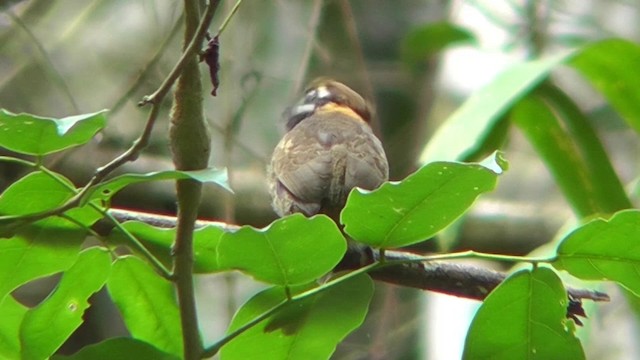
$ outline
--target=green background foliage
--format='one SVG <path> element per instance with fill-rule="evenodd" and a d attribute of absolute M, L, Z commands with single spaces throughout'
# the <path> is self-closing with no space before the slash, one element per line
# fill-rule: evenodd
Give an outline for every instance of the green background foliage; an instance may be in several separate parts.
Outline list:
<path fill-rule="evenodd" d="M 602 130 L 567 89 L 554 81 L 554 73 L 572 69 L 601 94 L 629 130 L 640 131 L 640 80 L 636 68 L 640 55 L 640 47 L 634 42 L 620 38 L 587 43 L 556 55 L 525 60 L 511 66 L 471 96 L 439 126 L 422 152 L 422 165 L 373 191 L 353 190 L 338 225 L 325 216 L 306 218 L 297 214 L 263 225 L 235 227 L 220 221 L 198 229 L 194 233 L 194 272 L 205 277 L 237 270 L 266 287 L 239 308 L 219 341 L 205 345 L 224 359 L 267 358 L 329 358 L 344 339 L 365 322 L 376 289 L 367 268 L 340 274 L 331 273 L 348 248 L 341 227 L 352 240 L 381 249 L 395 249 L 410 245 L 422 245 L 468 213 L 478 197 L 495 189 L 510 157 L 508 142 L 518 130 L 549 172 L 578 221 L 566 235 L 561 236 L 552 255 L 534 258 L 505 255 L 504 260 L 534 263 L 510 275 L 480 306 L 467 335 L 463 358 L 565 358 L 579 359 L 587 357 L 572 319 L 566 318 L 567 296 L 560 276 L 566 272 L 582 280 L 612 281 L 630 291 L 627 300 L 637 307 L 640 288 L 638 281 L 640 217 L 606 147 L 600 139 Z M 51 118 L 0 110 L 0 146 L 6 151 L 0 161 L 20 168 L 20 175 L 4 188 L 0 200 L 0 358 L 104 359 L 108 358 L 175 359 L 183 355 L 179 309 L 170 273 L 175 230 L 136 221 L 115 224 L 107 211 L 114 197 L 132 187 L 185 179 L 214 184 L 222 199 L 231 189 L 228 172 L 214 167 L 197 171 L 156 170 L 124 173 L 85 188 L 57 168 L 51 159 L 81 146 L 88 147 L 106 132 L 118 109 Z M 274 133 L 272 121 L 264 121 L 248 130 L 240 124 L 243 117 L 277 117 L 267 104 L 285 104 L 288 90 L 297 90 L 293 84 L 264 79 L 264 74 L 238 71 L 241 62 L 224 59 L 223 83 L 241 89 L 240 96 L 221 105 L 211 113 L 234 113 L 223 134 Z M 413 74 L 427 71 L 430 59 L 453 44 L 475 42 L 472 32 L 450 23 L 440 22 L 418 26 L 401 40 L 400 56 Z M 92 295 L 104 288 L 119 312 L 129 337 L 112 337 L 67 356 L 55 354 L 81 325 Z M 56 274 L 60 276 L 50 293 L 34 305 L 20 302 L 16 295 L 22 287 Z M 262 57 L 279 59 L 287 41 L 276 37 L 247 39 L 250 44 L 260 43 Z M 403 132 L 383 122 L 380 126 L 390 138 Z M 101 220 L 112 225 L 105 235 L 96 232 Z M 490 254 L 467 253 L 459 256 L 494 259 Z M 291 61 L 303 58 L 303 48 L 296 48 Z M 276 76 L 291 69 L 273 68 L 271 74 Z M 81 108 L 104 108 L 88 101 Z M 271 20 L 283 15 L 265 13 Z"/>

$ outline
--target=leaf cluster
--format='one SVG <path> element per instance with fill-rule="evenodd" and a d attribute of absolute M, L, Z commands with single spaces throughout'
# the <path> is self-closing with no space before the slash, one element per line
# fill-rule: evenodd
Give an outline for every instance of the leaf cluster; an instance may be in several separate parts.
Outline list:
<path fill-rule="evenodd" d="M 560 66 L 572 66 L 596 87 L 636 132 L 640 129 L 640 82 L 629 63 L 640 58 L 640 46 L 623 40 L 607 40 L 554 57 L 527 62 L 513 67 L 467 101 L 442 127 L 424 152 L 425 165 L 402 181 L 386 183 L 374 191 L 353 190 L 340 217 L 345 233 L 353 240 L 382 251 L 427 241 L 465 214 L 479 196 L 494 189 L 500 176 L 508 167 L 502 153 L 496 151 L 495 140 L 504 124 L 520 129 L 545 162 L 578 217 L 586 220 L 561 240 L 554 254 L 546 258 L 502 257 L 506 260 L 530 262 L 534 266 L 514 273 L 487 297 L 470 327 L 464 358 L 558 358 L 558 354 L 574 359 L 585 358 L 573 321 L 565 317 L 568 301 L 558 270 L 586 280 L 614 281 L 638 297 L 640 288 L 637 276 L 640 264 L 640 212 L 634 209 L 588 119 L 564 92 L 547 81 L 551 71 Z M 169 170 L 145 174 L 126 174 L 80 188 L 42 164 L 44 157 L 88 142 L 107 124 L 106 111 L 58 119 L 11 113 L 0 111 L 0 146 L 17 154 L 0 160 L 19 164 L 29 171 L 0 194 L 0 315 L 0 357 L 36 359 L 51 357 L 80 324 L 90 296 L 105 287 L 121 313 L 132 338 L 111 339 L 64 358 L 79 359 L 121 358 L 178 359 L 182 354 L 180 320 L 170 268 L 175 229 L 160 228 L 134 221 L 119 224 L 108 212 L 110 197 L 128 185 L 147 181 L 191 179 L 228 188 L 224 170 L 181 171 Z M 209 226 L 198 229 L 194 235 L 195 272 L 204 274 L 239 271 L 270 286 L 253 297 L 236 313 L 224 338 L 208 347 L 203 356 L 219 353 L 223 359 L 329 358 L 339 342 L 364 321 L 373 292 L 373 284 L 367 272 L 385 265 L 383 261 L 351 272 L 331 274 L 347 250 L 347 242 L 338 225 L 325 216 L 306 217 L 295 215 L 277 220 L 266 228 Z M 34 307 L 23 306 L 12 294 L 21 285 L 60 272 L 60 281 L 48 297 Z M 92 229 L 103 218 L 112 223 L 113 230 L 103 235 Z M 492 153 L 480 163 L 464 162 L 488 153 Z M 85 245 L 87 236 L 98 238 L 99 244 Z M 458 41 L 464 34 L 456 33 L 452 40 Z M 474 252 L 475 257 L 494 258 Z M 409 55 L 415 60 L 418 49 Z"/>

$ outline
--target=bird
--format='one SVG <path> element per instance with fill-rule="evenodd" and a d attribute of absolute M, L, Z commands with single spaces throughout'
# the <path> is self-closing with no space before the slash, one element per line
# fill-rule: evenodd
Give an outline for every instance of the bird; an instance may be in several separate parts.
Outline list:
<path fill-rule="evenodd" d="M 362 96 L 343 83 L 327 78 L 319 78 L 310 83 L 299 102 L 285 111 L 286 132 L 273 151 L 270 163 L 267 168 L 267 177 L 273 210 L 281 217 L 295 213 L 301 213 L 308 217 L 318 214 L 325 214 L 339 224 L 339 215 L 346 202 L 349 192 L 356 187 L 372 191 L 389 179 L 389 165 L 381 141 L 375 136 L 370 124 L 372 116 L 371 108 Z"/>

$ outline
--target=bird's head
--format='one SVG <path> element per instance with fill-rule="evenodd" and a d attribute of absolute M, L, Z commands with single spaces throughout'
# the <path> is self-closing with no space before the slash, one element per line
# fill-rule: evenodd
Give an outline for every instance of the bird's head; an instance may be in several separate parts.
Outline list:
<path fill-rule="evenodd" d="M 318 78 L 310 83 L 305 92 L 301 100 L 295 105 L 289 108 L 285 113 L 287 121 L 286 128 L 289 131 L 306 118 L 321 111 L 339 111 L 353 115 L 363 121 L 369 123 L 371 119 L 371 110 L 369 105 L 365 99 L 349 87 L 337 81 L 327 78 Z"/>

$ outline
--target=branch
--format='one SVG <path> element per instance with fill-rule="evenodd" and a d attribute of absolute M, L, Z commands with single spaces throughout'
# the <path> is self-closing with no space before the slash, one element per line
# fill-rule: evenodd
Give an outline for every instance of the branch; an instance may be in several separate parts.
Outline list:
<path fill-rule="evenodd" d="M 113 208 L 108 210 L 108 213 L 114 217 L 118 222 L 133 221 L 138 221 L 153 226 L 161 228 L 176 228 L 177 220 L 175 216 L 162 215 L 158 214 L 135 211 L 136 210 L 119 209 Z M 240 229 L 240 226 L 215 221 L 197 220 L 195 224 L 196 229 L 208 226 L 215 226 L 221 228 L 226 231 L 234 231 Z M 103 227 L 101 232 L 107 231 L 111 230 Z"/>
<path fill-rule="evenodd" d="M 217 8 L 219 1 L 211 0 L 207 6 L 198 26 L 196 31 L 187 47 L 185 48 L 181 57 L 169 74 L 165 80 L 153 94 L 146 96 L 138 103 L 139 106 L 143 106 L 150 103 L 152 104 L 156 104 L 164 98 L 170 89 L 181 74 L 184 67 L 188 61 L 192 60 L 196 52 L 200 50 L 200 47 Z"/>
<path fill-rule="evenodd" d="M 184 49 L 183 55 L 158 91 L 144 99 L 142 104 L 151 103 L 157 106 L 156 97 L 162 97 L 169 91 L 171 83 L 178 78 L 171 113 L 171 123 L 169 134 L 170 146 L 174 167 L 179 170 L 199 170 L 207 167 L 211 148 L 209 132 L 203 113 L 202 87 L 196 49 L 201 47 L 209 24 L 219 4 L 219 0 L 209 0 L 201 21 L 199 23 L 199 0 L 184 0 L 185 22 Z M 201 199 L 202 183 L 192 180 L 177 180 L 176 191 L 178 207 L 178 215 L 175 240 L 173 246 L 173 270 L 181 321 L 183 348 L 183 359 L 188 360 L 200 359 L 203 347 L 199 330 L 194 291 L 193 266 L 194 261 L 193 244 L 193 234 Z"/>
<path fill-rule="evenodd" d="M 448 262 L 416 262 L 421 258 L 411 254 L 395 251 L 385 251 L 385 260 L 391 264 L 369 273 L 374 279 L 398 285 L 437 292 L 449 295 L 482 301 L 485 297 L 507 277 L 505 273 L 470 265 Z M 592 290 L 568 288 L 567 292 L 569 297 L 576 300 L 587 299 L 595 301 L 609 301 L 609 296 L 604 293 Z M 372 259 L 377 260 L 378 254 L 374 251 Z"/>
<path fill-rule="evenodd" d="M 507 277 L 505 273 L 471 265 L 440 261 L 433 261 L 427 262 L 421 261 L 424 257 L 400 251 L 385 251 L 385 257 L 386 265 L 369 272 L 373 279 L 401 286 L 431 291 L 464 298 L 482 301 L 487 295 Z M 135 220 L 156 226 L 168 228 L 175 227 L 176 223 L 175 217 L 118 209 L 112 209 L 108 211 L 117 219 L 121 221 Z M 350 260 L 345 268 L 354 268 L 377 261 L 379 253 L 367 248 L 361 249 L 349 247 L 348 252 L 344 257 Z M 569 298 L 577 301 L 585 299 L 596 301 L 608 301 L 610 296 L 601 292 L 585 289 L 567 288 Z M 216 222 L 201 220 L 197 222 L 197 227 L 212 225 L 231 231 L 236 230 L 240 226 Z"/>

